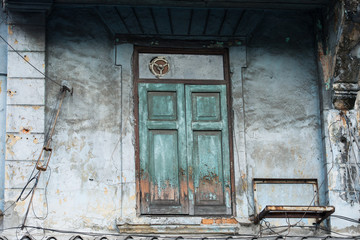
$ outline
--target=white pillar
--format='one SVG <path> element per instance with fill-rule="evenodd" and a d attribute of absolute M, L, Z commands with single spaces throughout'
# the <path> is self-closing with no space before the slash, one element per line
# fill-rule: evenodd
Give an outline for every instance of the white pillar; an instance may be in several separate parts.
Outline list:
<path fill-rule="evenodd" d="M 6 125 L 6 143 L 5 166 L 5 209 L 11 205 L 18 197 L 22 189 L 27 182 L 42 148 L 44 140 L 45 106 L 45 79 L 43 74 L 45 73 L 45 42 L 45 13 L 10 13 L 8 24 L 8 42 L 14 49 L 8 48 L 7 108 Z M 13 227 L 22 224 L 30 196 L 25 202 L 19 201 L 8 210 L 5 214 L 5 218 L 4 227 Z M 42 214 L 44 208 L 43 199 L 44 185 L 40 179 L 34 201 L 34 207 L 38 214 Z M 32 211 L 30 211 L 28 222 L 34 223 Z M 36 67 L 39 71 L 32 67 L 29 63 Z M 28 188 L 33 187 L 30 183 Z"/>

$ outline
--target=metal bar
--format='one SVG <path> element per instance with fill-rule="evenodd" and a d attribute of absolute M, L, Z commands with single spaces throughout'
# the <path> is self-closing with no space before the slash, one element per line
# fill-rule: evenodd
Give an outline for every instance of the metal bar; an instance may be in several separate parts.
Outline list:
<path fill-rule="evenodd" d="M 262 183 L 267 184 L 265 183 L 284 184 L 305 184 L 303 183 L 312 184 L 317 184 L 317 179 L 310 179 L 292 178 L 256 178 L 252 181 L 257 184 L 260 183 L 260 184 Z"/>
<path fill-rule="evenodd" d="M 50 147 L 50 144 L 52 140 L 52 136 L 54 132 L 57 121 L 60 111 L 63 101 L 67 91 L 71 92 L 72 91 L 68 88 L 67 87 L 63 87 L 62 91 L 63 91 L 57 112 L 54 122 L 52 129 L 50 133 L 48 141 L 46 147 Z"/>
<path fill-rule="evenodd" d="M 331 211 L 335 209 L 333 206 L 285 206 L 277 205 L 274 205 L 270 206 L 266 206 L 265 210 L 266 209 L 268 211 L 283 211 L 296 212 L 300 212 L 307 211 L 312 212 L 316 211 L 320 212 L 327 211 Z"/>
<path fill-rule="evenodd" d="M 126 30 L 130 35 L 131 33 L 131 32 L 128 27 L 121 14 L 117 7 L 114 7 L 116 12 L 117 12 L 118 15 Z"/>
<path fill-rule="evenodd" d="M 220 35 L 222 29 L 226 18 L 227 16 L 228 11 L 229 10 L 225 9 L 224 14 L 222 19 L 221 24 L 218 31 L 218 35 Z"/>
<path fill-rule="evenodd" d="M 63 101 L 65 97 L 67 91 L 70 92 L 72 91 L 68 88 L 69 87 L 63 86 L 62 89 L 63 92 L 61 98 L 57 112 L 52 129 L 50 133 L 49 138 L 47 142 L 46 146 L 44 146 L 37 163 L 37 167 L 41 157 L 41 155 L 44 149 L 50 149 L 49 147 L 52 140 L 52 136 L 54 132 L 57 121 Z M 27 218 L 33 199 L 36 189 L 40 176 L 42 171 L 46 171 L 46 169 L 49 163 L 51 155 L 50 155 L 45 168 L 36 168 L 40 171 L 37 174 L 36 181 L 32 191 L 32 193 L 24 219 L 21 229 L 24 229 Z"/>
<path fill-rule="evenodd" d="M 159 34 L 158 28 L 155 16 L 154 15 L 153 8 L 149 8 L 151 15 L 154 25 L 156 33 L 157 34 Z"/>
<path fill-rule="evenodd" d="M 144 34 L 144 30 L 142 26 L 139 18 L 134 7 L 131 7 L 133 14 L 134 14 L 139 27 L 142 34 Z"/>
<path fill-rule="evenodd" d="M 255 224 L 259 223 L 263 218 L 316 218 L 318 223 L 325 219 L 335 212 L 335 207 L 331 206 L 267 206 L 255 217 L 254 222 Z"/>

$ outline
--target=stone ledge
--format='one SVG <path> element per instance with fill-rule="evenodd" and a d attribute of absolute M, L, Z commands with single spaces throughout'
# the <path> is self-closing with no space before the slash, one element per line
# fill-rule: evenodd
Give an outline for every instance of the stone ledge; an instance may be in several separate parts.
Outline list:
<path fill-rule="evenodd" d="M 238 224 L 233 224 L 211 225 L 206 224 L 194 225 L 189 224 L 179 225 L 170 225 L 165 224 L 161 225 L 149 224 L 150 225 L 140 224 L 123 224 L 121 225 L 117 225 L 119 233 L 142 234 L 235 234 L 239 231 Z"/>

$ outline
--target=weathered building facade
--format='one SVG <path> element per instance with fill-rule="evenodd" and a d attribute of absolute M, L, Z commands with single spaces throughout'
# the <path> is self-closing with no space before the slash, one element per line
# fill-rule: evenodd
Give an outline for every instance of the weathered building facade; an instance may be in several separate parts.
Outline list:
<path fill-rule="evenodd" d="M 60 0 L 31 2 L 4 1 L 1 13 L 0 74 L 1 174 L 0 207 L 2 213 L 0 239 L 14 239 L 26 236 L 31 239 L 109 239 L 166 237 L 212 238 L 294 237 L 359 237 L 360 196 L 358 108 L 360 41 L 360 4 L 356 1 L 232 1 L 70 1 Z"/>

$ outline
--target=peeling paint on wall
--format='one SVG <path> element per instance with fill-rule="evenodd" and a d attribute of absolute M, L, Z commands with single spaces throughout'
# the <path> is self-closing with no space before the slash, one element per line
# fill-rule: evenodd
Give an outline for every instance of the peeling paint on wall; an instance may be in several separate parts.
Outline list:
<path fill-rule="evenodd" d="M 116 233 L 115 223 L 120 226 L 120 231 L 156 231 L 191 232 L 193 228 L 175 230 L 175 226 L 211 225 L 196 231 L 224 231 L 240 233 L 257 231 L 248 218 L 253 213 L 252 178 L 259 177 L 317 178 L 320 182 L 326 174 L 321 147 L 319 96 L 314 54 L 311 15 L 287 13 L 266 15 L 246 47 L 247 60 L 245 69 L 244 48 L 231 48 L 230 64 L 232 73 L 234 124 L 234 143 L 236 203 L 236 218 L 181 217 L 137 216 L 137 198 L 135 168 L 134 100 L 132 95 L 133 85 L 131 59 L 133 48 L 131 44 L 119 46 L 121 67 L 115 66 L 113 39 L 109 37 L 102 24 L 91 9 L 55 9 L 47 25 L 47 74 L 65 80 L 74 88 L 74 95 L 65 99 L 53 140 L 55 151 L 51 161 L 52 174 L 48 187 L 49 217 L 41 224 L 53 228 L 103 230 Z M 355 202 L 357 185 L 351 185 L 351 181 L 357 181 L 358 169 L 344 167 L 349 161 L 349 146 L 353 146 L 348 135 L 344 135 L 348 130 L 346 121 L 337 118 L 335 113 L 329 121 L 332 125 L 330 139 L 338 151 L 334 152 L 338 171 L 334 171 L 329 176 L 332 201 L 348 211 L 358 206 Z M 28 113 L 44 111 L 41 104 L 24 108 L 24 114 L 16 115 L 20 110 L 11 111 L 8 120 L 20 120 L 20 125 L 10 123 L 9 127 L 20 134 L 9 134 L 6 141 L 8 163 L 6 175 L 7 184 L 21 185 L 27 178 L 25 167 L 10 158 L 22 151 L 16 148 L 20 141 L 31 143 L 34 148 L 41 148 L 43 138 L 30 134 L 36 126 L 25 121 L 35 119 Z M 331 80 L 334 70 L 335 57 L 320 42 L 318 55 L 327 89 L 331 88 Z M 46 93 L 45 122 L 49 122 L 57 106 L 58 86 L 46 82 Z M 203 181 L 206 188 L 210 188 L 213 181 L 218 182 L 218 174 L 204 172 Z M 24 203 L 18 203 L 13 213 L 15 219 L 20 219 L 25 208 Z M 265 201 L 270 201 L 278 196 L 274 187 Z M 16 98 L 19 94 L 12 87 L 8 94 L 10 100 Z M 173 183 L 165 182 L 161 186 L 167 191 Z M 321 188 L 322 203 L 326 201 L 325 190 Z M 27 160 L 36 159 L 36 153 L 30 156 Z M 280 225 L 282 221 L 272 221 L 273 225 Z M 348 113 L 349 119 L 355 119 L 353 113 Z M 225 230 L 220 227 L 235 225 Z M 194 191 L 197 186 L 188 186 Z M 31 55 L 25 55 L 29 61 Z M 213 198 L 210 194 L 205 198 Z"/>
<path fill-rule="evenodd" d="M 22 138 L 20 136 L 16 136 L 12 134 L 7 134 L 6 145 L 6 155 L 9 154 L 13 156 L 14 156 L 15 153 L 12 151 L 12 147 Z M 5 157 L 8 158 L 8 156 Z"/>

